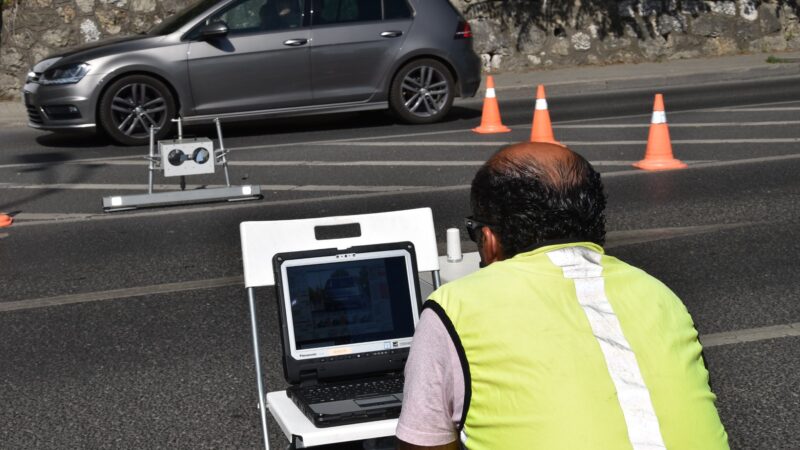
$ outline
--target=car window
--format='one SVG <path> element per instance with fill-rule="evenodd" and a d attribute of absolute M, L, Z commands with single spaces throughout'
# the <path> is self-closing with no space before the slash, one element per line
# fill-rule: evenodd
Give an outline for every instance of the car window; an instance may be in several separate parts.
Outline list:
<path fill-rule="evenodd" d="M 294 28 L 302 26 L 303 19 L 303 0 L 243 0 L 234 4 L 230 7 L 210 17 L 207 22 L 211 23 L 221 21 L 227 25 L 230 34 L 240 34 L 261 31 L 267 31 Z"/>
<path fill-rule="evenodd" d="M 178 13 L 165 19 L 165 20 L 147 32 L 151 35 L 166 35 L 176 31 L 199 16 L 200 14 L 213 7 L 220 0 L 200 0 Z"/>
<path fill-rule="evenodd" d="M 314 0 L 313 5 L 313 10 L 312 23 L 318 25 L 353 22 L 370 21 L 376 21 L 381 20 L 382 14 L 381 7 L 382 9 L 381 0 Z"/>
<path fill-rule="evenodd" d="M 383 0 L 384 8 L 384 20 L 412 18 L 412 11 L 406 0 Z"/>

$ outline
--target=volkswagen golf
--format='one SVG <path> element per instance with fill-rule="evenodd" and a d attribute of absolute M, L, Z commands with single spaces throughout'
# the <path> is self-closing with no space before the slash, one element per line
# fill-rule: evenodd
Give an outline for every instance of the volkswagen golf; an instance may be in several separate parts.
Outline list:
<path fill-rule="evenodd" d="M 87 129 L 105 132 L 112 140 L 125 145 L 147 144 L 150 126 L 156 128 L 158 140 L 171 134 L 175 117 L 181 116 L 187 123 L 216 119 L 239 119 L 389 109 L 407 123 L 431 123 L 441 120 L 450 110 L 455 96 L 474 97 L 480 82 L 480 62 L 472 47 L 472 35 L 468 22 L 447 0 L 201 0 L 180 13 L 168 18 L 145 34 L 91 43 L 39 61 L 29 73 L 22 92 L 31 128 L 55 131 Z"/>

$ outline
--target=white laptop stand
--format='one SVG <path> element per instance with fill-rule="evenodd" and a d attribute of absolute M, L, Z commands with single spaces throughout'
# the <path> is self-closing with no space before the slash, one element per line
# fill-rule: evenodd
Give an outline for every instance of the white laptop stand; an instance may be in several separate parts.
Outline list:
<path fill-rule="evenodd" d="M 261 362 L 256 310 L 255 288 L 275 285 L 272 261 L 275 254 L 289 252 L 329 248 L 344 249 L 355 246 L 408 241 L 414 243 L 418 272 L 432 272 L 434 289 L 440 285 L 439 270 L 439 260 L 431 208 L 416 209 L 372 214 L 278 221 L 242 222 L 240 226 L 245 286 L 248 296 L 262 430 L 265 449 L 269 450 L 269 441 L 266 414 L 268 408 L 287 437 L 295 446 L 306 447 L 390 436 L 394 434 L 397 420 L 393 419 L 326 428 L 316 428 L 286 395 L 285 391 L 266 393 Z M 360 230 L 354 237 L 328 239 L 318 238 L 327 231 L 332 231 L 338 227 Z"/>

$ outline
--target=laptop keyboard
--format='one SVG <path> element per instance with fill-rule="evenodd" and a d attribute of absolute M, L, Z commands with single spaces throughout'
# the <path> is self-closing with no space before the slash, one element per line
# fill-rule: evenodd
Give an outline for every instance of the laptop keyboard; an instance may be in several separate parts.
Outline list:
<path fill-rule="evenodd" d="M 385 377 L 367 380 L 360 380 L 356 382 L 338 383 L 328 383 L 310 386 L 293 386 L 288 389 L 291 393 L 302 398 L 309 404 L 328 402 L 353 399 L 360 397 L 369 397 L 373 396 L 394 394 L 403 392 L 404 376 L 400 376 Z"/>

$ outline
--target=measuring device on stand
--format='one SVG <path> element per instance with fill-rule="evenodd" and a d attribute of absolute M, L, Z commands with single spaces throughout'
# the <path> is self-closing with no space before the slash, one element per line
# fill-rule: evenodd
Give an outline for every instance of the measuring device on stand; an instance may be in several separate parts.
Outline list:
<path fill-rule="evenodd" d="M 148 207 L 223 201 L 236 201 L 253 200 L 262 198 L 259 185 L 231 186 L 227 158 L 230 151 L 224 148 L 220 119 L 214 119 L 220 148 L 215 150 L 213 141 L 208 138 L 183 138 L 182 120 L 179 118 L 172 120 L 178 123 L 178 139 L 159 141 L 156 151 L 155 127 L 150 126 L 150 140 L 148 160 L 148 192 L 144 194 L 103 197 L 103 208 L 106 213 Z M 222 165 L 227 186 L 186 190 L 186 176 L 214 174 L 217 165 Z M 154 193 L 154 173 L 162 169 L 164 177 L 180 177 L 180 190 Z"/>

